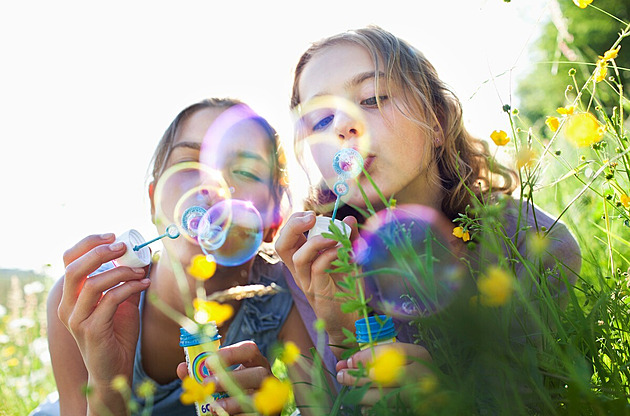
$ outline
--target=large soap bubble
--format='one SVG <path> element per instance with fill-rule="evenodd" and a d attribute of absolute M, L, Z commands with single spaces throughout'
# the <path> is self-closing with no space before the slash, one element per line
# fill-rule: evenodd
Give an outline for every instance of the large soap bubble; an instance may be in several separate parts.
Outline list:
<path fill-rule="evenodd" d="M 452 228 L 452 223 L 435 210 L 424 206 L 414 205 L 402 205 L 397 207 L 383 210 L 367 220 L 355 244 L 356 261 L 368 275 L 365 279 L 367 294 L 373 296 L 376 309 L 402 320 L 406 320 L 435 313 L 450 304 L 463 282 L 464 269 L 459 262 L 455 247 L 448 236 L 448 230 Z"/>
<path fill-rule="evenodd" d="M 232 199 L 219 202 L 212 206 L 200 220 L 197 230 L 199 243 L 205 254 L 212 254 L 217 263 L 226 266 L 236 266 L 244 263 L 254 256 L 262 243 L 263 235 L 263 222 L 260 214 L 251 202 Z"/>

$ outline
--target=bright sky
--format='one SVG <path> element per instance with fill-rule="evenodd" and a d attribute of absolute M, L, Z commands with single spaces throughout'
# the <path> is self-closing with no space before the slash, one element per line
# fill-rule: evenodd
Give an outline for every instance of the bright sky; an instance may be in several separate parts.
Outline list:
<path fill-rule="evenodd" d="M 545 0 L 512 1 L 492 0 L 409 1 L 323 0 L 312 2 L 280 1 L 132 1 L 112 0 L 104 2 L 31 0 L 0 3 L 0 156 L 0 217 L 4 220 L 0 267 L 42 270 L 56 278 L 63 273 L 62 253 L 87 234 L 137 229 L 147 240 L 157 235 L 150 221 L 145 179 L 150 158 L 164 130 L 181 109 L 203 98 L 229 96 L 242 99 L 274 125 L 287 143 L 293 139 L 288 104 L 294 64 L 310 43 L 328 35 L 375 23 L 415 45 L 432 61 L 441 76 L 463 100 L 467 127 L 480 137 L 488 137 L 493 129 L 509 129 L 500 106 L 510 102 L 515 77 L 531 64 L 524 48 L 536 38 L 541 20 L 546 22 Z M 515 67 L 512 77 L 506 75 L 492 82 L 493 77 Z"/>

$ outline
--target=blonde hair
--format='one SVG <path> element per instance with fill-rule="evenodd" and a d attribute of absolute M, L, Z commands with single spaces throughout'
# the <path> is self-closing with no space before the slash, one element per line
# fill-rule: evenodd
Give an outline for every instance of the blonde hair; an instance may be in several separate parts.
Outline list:
<path fill-rule="evenodd" d="M 491 156 L 486 142 L 472 136 L 463 125 L 461 102 L 439 77 L 434 67 L 421 52 L 403 40 L 376 25 L 331 36 L 313 44 L 301 57 L 296 67 L 291 100 L 292 110 L 301 103 L 298 86 L 302 72 L 313 56 L 324 49 L 343 43 L 354 43 L 367 49 L 373 59 L 376 75 L 381 61 L 384 69 L 386 90 L 389 96 L 396 96 L 403 105 L 399 109 L 405 117 L 419 125 L 424 131 L 430 145 L 429 162 L 437 167 L 437 177 L 428 179 L 436 182 L 443 191 L 442 211 L 450 218 L 456 218 L 458 213 L 463 212 L 473 197 L 497 192 L 511 194 L 519 181 L 515 171 L 496 162 Z M 328 198 L 316 193 L 304 205 L 316 206 Z M 375 76 L 375 83 L 379 83 L 379 77 Z"/>

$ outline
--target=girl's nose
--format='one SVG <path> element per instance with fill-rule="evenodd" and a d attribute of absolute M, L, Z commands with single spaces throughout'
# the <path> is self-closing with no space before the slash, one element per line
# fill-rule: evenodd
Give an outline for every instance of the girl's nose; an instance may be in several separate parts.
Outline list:
<path fill-rule="evenodd" d="M 343 140 L 347 140 L 360 137 L 363 132 L 363 128 L 357 120 L 352 117 L 348 116 L 345 112 L 337 111 L 334 118 L 334 130 L 338 137 Z"/>

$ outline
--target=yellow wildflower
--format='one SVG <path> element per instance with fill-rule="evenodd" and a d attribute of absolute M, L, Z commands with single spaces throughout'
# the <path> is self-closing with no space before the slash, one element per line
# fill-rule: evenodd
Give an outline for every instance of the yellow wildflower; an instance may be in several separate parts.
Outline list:
<path fill-rule="evenodd" d="M 536 232 L 529 235 L 528 242 L 528 247 L 534 255 L 541 255 L 547 250 L 549 243 L 549 239 L 545 237 L 543 233 Z"/>
<path fill-rule="evenodd" d="M 155 396 L 154 395 L 156 390 L 156 386 L 154 382 L 150 379 L 146 379 L 137 387 L 136 392 L 138 397 L 144 399 Z"/>
<path fill-rule="evenodd" d="M 516 165 L 518 170 L 524 167 L 531 167 L 534 165 L 537 155 L 535 151 L 531 149 L 523 147 L 519 151 L 516 155 Z"/>
<path fill-rule="evenodd" d="M 557 112 L 562 115 L 570 115 L 574 113 L 575 107 L 574 105 L 570 105 L 572 106 L 565 107 L 561 107 L 557 108 Z"/>
<path fill-rule="evenodd" d="M 223 304 L 213 301 L 207 301 L 196 297 L 193 301 L 193 306 L 195 311 L 194 316 L 195 321 L 201 324 L 204 324 L 213 321 L 219 326 L 232 317 L 234 310 L 232 306 L 228 304 Z"/>
<path fill-rule="evenodd" d="M 504 305 L 511 297 L 514 287 L 514 278 L 497 266 L 491 266 L 486 272 L 486 274 L 480 277 L 477 282 L 477 285 L 479 293 L 479 300 L 480 304 L 491 307 Z"/>
<path fill-rule="evenodd" d="M 604 56 L 600 56 L 600 59 L 606 61 L 608 61 L 617 58 L 621 45 L 620 44 L 617 48 L 613 49 L 611 49 L 605 52 Z"/>
<path fill-rule="evenodd" d="M 620 200 L 622 204 L 625 208 L 630 208 L 630 198 L 628 195 L 624 194 L 622 194 L 620 198 Z"/>
<path fill-rule="evenodd" d="M 273 376 L 269 376 L 263 380 L 260 390 L 254 394 L 254 405 L 257 411 L 263 415 L 272 415 L 280 412 L 288 401 L 290 397 L 291 387 L 289 382 L 284 382 L 279 380 Z"/>
<path fill-rule="evenodd" d="M 560 123 L 558 118 L 553 116 L 546 118 L 545 124 L 550 128 L 550 130 L 553 132 L 557 131 L 557 130 L 559 127 Z"/>
<path fill-rule="evenodd" d="M 470 240 L 470 236 L 469 232 L 462 227 L 455 227 L 452 233 L 455 237 L 460 238 L 465 242 L 466 242 Z"/>
<path fill-rule="evenodd" d="M 14 358 L 9 359 L 6 363 L 8 367 L 15 367 L 19 365 L 19 361 L 17 358 L 13 357 Z"/>
<path fill-rule="evenodd" d="M 585 8 L 590 4 L 591 4 L 593 0 L 573 0 L 574 4 L 580 8 L 584 9 Z"/>
<path fill-rule="evenodd" d="M 603 60 L 598 60 L 596 66 L 596 68 L 594 74 L 594 78 L 595 82 L 599 82 L 603 81 L 606 77 L 607 73 L 607 61 Z"/>
<path fill-rule="evenodd" d="M 280 359 L 287 365 L 292 365 L 299 359 L 300 355 L 300 350 L 294 342 L 290 341 L 285 343 L 284 348 L 281 354 Z"/>
<path fill-rule="evenodd" d="M 122 392 L 126 391 L 129 389 L 129 385 L 125 376 L 122 375 L 118 375 L 113 378 L 111 382 L 111 386 L 115 391 Z"/>
<path fill-rule="evenodd" d="M 215 382 L 209 382 L 202 384 L 199 383 L 194 379 L 187 375 L 182 382 L 182 392 L 180 396 L 180 401 L 185 405 L 189 405 L 198 402 L 203 402 L 215 392 Z"/>
<path fill-rule="evenodd" d="M 402 375 L 404 371 L 404 366 L 406 359 L 404 354 L 398 349 L 394 347 L 387 347 L 380 351 L 379 351 L 374 360 L 369 366 L 369 375 L 373 380 L 382 385 L 387 386 L 392 384 L 398 380 Z"/>
<path fill-rule="evenodd" d="M 187 270 L 190 275 L 196 279 L 204 281 L 208 279 L 213 276 L 216 270 L 216 262 L 211 258 L 209 259 L 204 255 L 199 254 L 194 256 L 192 260 L 190 265 Z"/>
<path fill-rule="evenodd" d="M 420 378 L 418 383 L 421 391 L 424 393 L 431 393 L 435 391 L 438 385 L 438 381 L 434 374 L 430 373 L 424 375 Z"/>
<path fill-rule="evenodd" d="M 505 131 L 501 130 L 496 130 L 491 133 L 490 137 L 497 146 L 503 146 L 507 144 L 510 140 L 510 139 Z"/>
<path fill-rule="evenodd" d="M 579 113 L 569 117 L 564 126 L 563 130 L 567 139 L 575 145 L 579 147 L 586 147 L 601 140 L 605 130 L 604 126 L 599 122 L 595 116 L 590 113 Z"/>
<path fill-rule="evenodd" d="M 17 350 L 15 346 L 11 345 L 10 345 L 2 349 L 2 356 L 3 358 L 7 358 L 11 356 L 16 353 Z"/>

